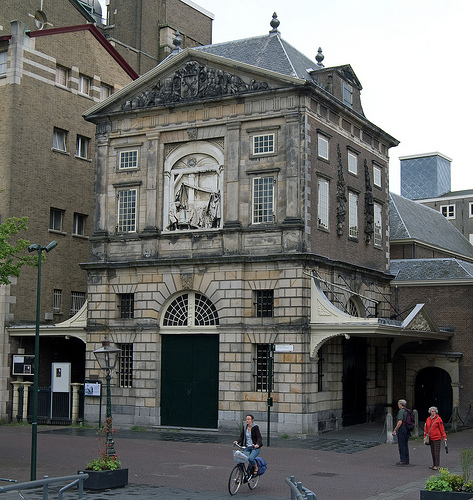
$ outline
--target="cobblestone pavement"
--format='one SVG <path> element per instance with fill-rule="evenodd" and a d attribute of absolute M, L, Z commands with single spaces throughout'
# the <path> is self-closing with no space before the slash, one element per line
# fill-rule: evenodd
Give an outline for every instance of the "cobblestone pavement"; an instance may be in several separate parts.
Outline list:
<path fill-rule="evenodd" d="M 290 499 L 290 491 L 284 479 L 292 475 L 306 487 L 314 492 L 319 500 L 419 500 L 420 490 L 432 473 L 427 467 L 431 465 L 430 450 L 420 439 L 410 441 L 410 465 L 403 467 L 394 466 L 399 459 L 396 445 L 386 444 L 382 426 L 374 424 L 365 424 L 307 439 L 271 437 L 271 447 L 263 447 L 261 454 L 268 462 L 268 470 L 261 478 L 257 489 L 252 491 L 244 484 L 236 497 L 258 500 Z M 99 492 L 87 492 L 84 497 L 89 500 L 135 500 L 141 498 L 196 500 L 206 499 L 211 500 L 228 498 L 227 484 L 229 474 L 233 465 L 231 444 L 235 437 L 217 432 L 192 432 L 181 430 L 170 431 L 155 429 L 141 432 L 119 429 L 115 435 L 115 447 L 124 467 L 129 468 L 129 485 L 124 488 Z M 39 426 L 38 433 L 37 478 L 66 476 L 74 474 L 98 454 L 99 440 L 94 429 Z M 0 477 L 29 481 L 31 453 L 31 427 L 26 425 L 0 426 Z M 473 447 L 473 429 L 449 434 L 449 455 L 442 451 L 441 465 L 460 473 L 459 450 L 464 447 Z M 39 500 L 43 499 L 41 490 L 22 490 L 25 500 Z M 19 493 L 1 493 L 0 500 L 20 499 Z M 65 492 L 64 500 L 77 498 L 77 492 Z M 49 500 L 57 498 L 57 489 L 49 488 Z"/>

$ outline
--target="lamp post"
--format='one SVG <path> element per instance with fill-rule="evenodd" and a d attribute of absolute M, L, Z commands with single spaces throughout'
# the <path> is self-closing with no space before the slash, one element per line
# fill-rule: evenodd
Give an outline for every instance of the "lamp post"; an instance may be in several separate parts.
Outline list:
<path fill-rule="evenodd" d="M 111 388 L 110 390 L 111 373 L 115 368 L 120 350 L 111 346 L 109 341 L 106 337 L 102 342 L 102 347 L 93 351 L 101 369 L 106 371 L 107 400 L 106 403 L 106 456 L 112 456 L 116 454 L 114 447 L 114 444 L 112 436 L 112 425 L 111 402 Z"/>
<path fill-rule="evenodd" d="M 37 294 L 36 315 L 35 344 L 34 371 L 32 411 L 32 434 L 31 457 L 31 470 L 30 477 L 31 481 L 36 480 L 37 437 L 38 402 L 39 368 L 39 336 L 40 314 L 41 279 L 42 252 L 45 251 L 48 253 L 57 246 L 57 242 L 53 240 L 45 247 L 38 244 L 33 244 L 28 247 L 29 253 L 36 251 L 38 252 Z"/>

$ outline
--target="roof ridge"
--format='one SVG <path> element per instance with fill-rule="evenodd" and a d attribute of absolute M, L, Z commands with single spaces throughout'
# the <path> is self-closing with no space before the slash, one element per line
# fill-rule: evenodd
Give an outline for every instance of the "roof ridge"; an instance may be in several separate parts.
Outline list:
<path fill-rule="evenodd" d="M 390 196 L 393 203 L 399 218 L 408 235 L 409 239 L 410 238 L 412 237 L 408 228 L 396 204 L 395 200 L 393 196 L 399 196 L 394 193 L 390 192 Z"/>
<path fill-rule="evenodd" d="M 283 41 L 279 34 L 276 34 L 278 40 L 290 65 L 292 68 L 293 72 L 293 76 L 300 78 L 291 60 L 283 43 L 282 44 Z"/>

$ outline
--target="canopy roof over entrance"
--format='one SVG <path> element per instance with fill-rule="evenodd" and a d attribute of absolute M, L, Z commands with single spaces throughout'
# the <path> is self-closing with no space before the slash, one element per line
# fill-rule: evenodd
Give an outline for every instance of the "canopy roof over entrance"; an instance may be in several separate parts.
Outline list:
<path fill-rule="evenodd" d="M 316 357 L 319 349 L 324 342 L 333 337 L 344 336 L 348 339 L 352 336 L 367 337 L 384 337 L 398 340 L 400 344 L 414 340 L 448 340 L 454 333 L 442 331 L 435 322 L 424 304 L 417 304 L 404 321 L 399 321 L 381 318 L 368 318 L 352 316 L 342 311 L 332 304 L 323 292 L 316 276 L 312 276 L 311 287 L 311 313 L 310 324 L 311 328 L 310 349 L 310 357 Z"/>
<path fill-rule="evenodd" d="M 66 337 L 64 336 L 76 337 L 86 343 L 87 310 L 87 300 L 82 307 L 74 316 L 63 322 L 49 325 L 40 325 L 39 336 L 55 337 Z M 7 330 L 10 336 L 35 336 L 36 330 L 36 325 L 31 325 L 12 326 L 7 328 Z"/>

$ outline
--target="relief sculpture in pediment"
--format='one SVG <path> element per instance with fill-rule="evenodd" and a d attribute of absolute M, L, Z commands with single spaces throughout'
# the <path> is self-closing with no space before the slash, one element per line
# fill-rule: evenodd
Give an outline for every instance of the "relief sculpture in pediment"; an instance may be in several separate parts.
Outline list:
<path fill-rule="evenodd" d="M 247 83 L 240 77 L 222 70 L 208 67 L 196 61 L 189 61 L 181 68 L 175 71 L 174 76 L 159 81 L 151 88 L 137 95 L 122 105 L 123 110 L 128 110 L 153 107 L 190 100 L 238 94 L 251 91 L 266 90 L 270 86 L 265 82 L 259 82 L 252 80 Z"/>

